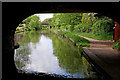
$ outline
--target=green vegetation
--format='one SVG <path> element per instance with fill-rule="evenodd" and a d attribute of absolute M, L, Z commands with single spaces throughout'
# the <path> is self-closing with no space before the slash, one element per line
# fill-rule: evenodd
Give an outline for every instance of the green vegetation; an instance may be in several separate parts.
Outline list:
<path fill-rule="evenodd" d="M 114 44 L 113 44 L 112 48 L 114 49 L 118 49 L 120 52 L 120 39 Z"/>
<path fill-rule="evenodd" d="M 34 15 L 31 16 L 22 21 L 23 24 L 26 24 L 25 27 L 23 25 L 19 25 L 17 29 L 17 31 L 22 31 L 26 30 L 24 31 L 38 30 L 43 28 L 44 29 L 49 29 L 51 25 L 52 30 L 53 29 L 57 29 L 70 31 L 74 33 L 88 37 L 97 39 L 102 40 L 113 40 L 113 33 L 114 21 L 111 19 L 105 16 L 101 15 L 97 13 L 54 13 L 54 16 L 51 18 L 46 19 L 42 22 L 45 22 L 50 23 L 50 26 L 41 26 L 41 22 L 38 20 L 40 20 L 38 16 Z"/>
<path fill-rule="evenodd" d="M 56 29 L 65 30 L 77 33 L 78 34 L 89 37 L 102 40 L 113 40 L 113 33 L 114 21 L 111 19 L 105 16 L 101 15 L 97 13 L 54 13 L 54 14 L 53 18 L 46 19 L 45 21 L 50 23 L 52 27 L 52 29 Z M 91 34 L 90 35 L 90 36 L 87 35 Z"/>
<path fill-rule="evenodd" d="M 57 29 L 60 29 L 61 28 L 61 29 L 67 29 L 70 30 L 74 28 L 74 25 L 76 25 L 80 23 L 82 17 L 82 14 L 81 13 L 75 13 L 73 14 L 73 13 L 54 13 L 54 15 L 53 18 L 50 18 L 51 19 L 51 26 L 52 26 L 52 28 L 57 28 Z M 62 28 L 61 27 L 62 27 Z"/>
<path fill-rule="evenodd" d="M 81 23 L 75 26 L 75 31 L 73 31 L 81 35 L 88 37 L 97 39 L 102 40 L 113 40 L 113 33 L 114 21 L 111 19 L 105 16 L 101 16 L 97 17 L 99 16 L 94 17 L 93 15 L 95 14 L 92 13 L 84 13 L 82 17 Z"/>
<path fill-rule="evenodd" d="M 90 41 L 86 39 L 73 34 L 71 32 L 67 31 L 59 31 L 59 33 L 61 33 L 63 35 L 68 36 L 66 37 L 73 39 L 71 40 L 75 40 L 73 41 L 78 44 L 78 48 L 85 47 L 89 47 L 90 45 L 89 46 Z"/>
<path fill-rule="evenodd" d="M 73 33 L 74 33 L 84 36 L 97 39 L 102 40 L 113 40 L 113 33 L 114 21 L 111 19 L 105 16 L 101 15 L 97 13 L 54 13 L 54 16 L 52 18 L 48 18 L 43 21 L 44 22 L 50 23 L 50 26 L 41 26 L 41 22 L 39 21 L 39 17 L 35 15 L 33 15 L 29 17 L 22 21 L 23 24 L 26 24 L 25 29 L 20 27 L 22 26 L 20 24 L 18 28 L 17 29 L 18 31 L 24 29 L 22 30 L 28 31 L 42 29 L 42 28 L 45 29 L 49 29 L 51 25 L 52 30 L 53 29 L 57 29 L 71 31 Z"/>
<path fill-rule="evenodd" d="M 42 28 L 41 22 L 38 20 L 40 20 L 38 16 L 34 15 L 28 17 L 22 21 L 22 24 L 19 24 L 17 28 L 16 27 L 16 32 L 30 31 L 34 30 L 38 30 Z"/>
<path fill-rule="evenodd" d="M 57 30 L 62 34 L 72 39 L 76 43 L 77 43 L 79 47 L 83 47 L 85 46 L 89 47 L 88 43 L 90 42 L 83 42 L 87 40 L 83 39 L 76 35 L 77 34 L 88 37 L 95 39 L 104 40 L 113 40 L 113 33 L 114 21 L 111 19 L 103 15 L 96 13 L 54 13 L 54 14 L 53 18 L 46 19 L 45 21 L 50 23 L 51 25 L 53 30 Z"/>
<path fill-rule="evenodd" d="M 45 19 L 43 22 L 51 24 L 48 26 L 41 26 L 41 22 L 39 21 L 39 17 L 35 15 L 33 15 L 29 17 L 22 21 L 23 24 L 25 24 L 25 27 L 24 27 L 21 25 L 19 25 L 18 29 L 17 27 L 17 31 L 23 31 L 23 30 L 27 31 L 43 29 L 48 29 L 59 30 L 60 33 L 74 40 L 79 46 L 80 47 L 89 46 L 88 43 L 89 42 L 83 42 L 87 40 L 83 39 L 76 35 L 77 34 L 88 37 L 101 40 L 113 40 L 113 33 L 114 21 L 111 19 L 105 16 L 101 15 L 97 13 L 54 13 L 54 16 L 51 18 Z"/>
<path fill-rule="evenodd" d="M 39 38 L 41 35 L 39 31 L 33 32 L 35 31 L 27 31 L 23 33 L 16 33 L 15 36 L 20 35 L 23 37 L 20 37 L 20 40 L 19 45 L 21 46 L 25 44 L 27 44 L 31 42 L 35 44 L 38 42 L 39 42 Z"/>
<path fill-rule="evenodd" d="M 104 37 L 101 35 L 99 35 L 99 36 L 93 33 L 87 33 L 83 32 L 85 33 L 81 33 L 74 31 L 71 33 L 76 34 L 87 37 L 100 40 L 113 40 L 113 36 L 110 36 L 113 34 L 109 35 L 107 34 L 109 33 L 104 34 L 107 35 L 106 38 L 102 38 Z"/>

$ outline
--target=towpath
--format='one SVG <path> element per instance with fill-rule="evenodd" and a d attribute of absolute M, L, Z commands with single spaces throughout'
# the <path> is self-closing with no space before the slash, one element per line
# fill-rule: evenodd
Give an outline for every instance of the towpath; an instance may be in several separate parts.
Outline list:
<path fill-rule="evenodd" d="M 120 80 L 120 52 L 116 51 L 118 50 L 113 50 L 112 48 L 112 44 L 115 42 L 107 40 L 106 41 L 93 39 L 85 37 L 83 38 L 85 38 L 89 40 L 90 42 L 90 47 L 88 48 L 84 47 L 84 50 L 87 55 L 94 61 L 95 61 L 95 63 L 101 67 L 105 72 L 111 76 L 113 80 L 115 79 Z M 81 37 L 82 37 L 84 36 L 78 35 Z"/>

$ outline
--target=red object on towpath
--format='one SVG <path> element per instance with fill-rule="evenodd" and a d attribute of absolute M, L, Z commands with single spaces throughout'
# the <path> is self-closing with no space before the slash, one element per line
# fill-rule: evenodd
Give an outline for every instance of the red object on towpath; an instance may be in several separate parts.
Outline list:
<path fill-rule="evenodd" d="M 115 42 L 119 40 L 120 38 L 120 26 L 116 21 L 115 23 L 115 27 L 114 40 Z"/>

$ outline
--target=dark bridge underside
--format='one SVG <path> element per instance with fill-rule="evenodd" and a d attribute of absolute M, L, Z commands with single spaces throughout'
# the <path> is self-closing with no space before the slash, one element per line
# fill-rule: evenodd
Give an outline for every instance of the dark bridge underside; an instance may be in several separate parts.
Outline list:
<path fill-rule="evenodd" d="M 2 75 L 3 79 L 13 79 L 18 80 L 15 78 L 19 77 L 20 80 L 28 79 L 27 78 L 34 80 L 28 75 L 26 75 L 20 76 L 22 75 L 17 76 L 18 73 L 17 72 L 16 68 L 14 64 L 14 33 L 16 28 L 21 21 L 27 17 L 33 14 L 38 13 L 71 13 L 88 12 L 94 12 L 99 13 L 103 15 L 107 16 L 111 18 L 119 23 L 120 23 L 120 13 L 119 8 L 120 10 L 120 4 L 118 3 L 77 3 L 79 2 L 75 3 L 37 3 L 39 2 L 33 3 L 13 3 L 9 2 L 11 3 L 2 3 L 2 20 L 3 24 L 2 29 L 2 46 L 3 50 L 2 55 L 3 62 L 2 63 L 3 73 Z M 45 77 L 40 77 L 43 78 Z M 35 77 L 34 79 L 36 80 Z M 22 76 L 22 79 L 21 78 Z"/>

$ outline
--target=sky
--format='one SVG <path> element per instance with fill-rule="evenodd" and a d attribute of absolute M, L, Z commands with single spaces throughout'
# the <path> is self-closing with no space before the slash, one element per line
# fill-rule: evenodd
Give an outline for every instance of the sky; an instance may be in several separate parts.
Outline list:
<path fill-rule="evenodd" d="M 47 18 L 52 18 L 53 17 L 53 13 L 45 13 L 41 14 L 33 14 L 39 16 L 41 21 L 41 22 L 45 20 Z"/>

